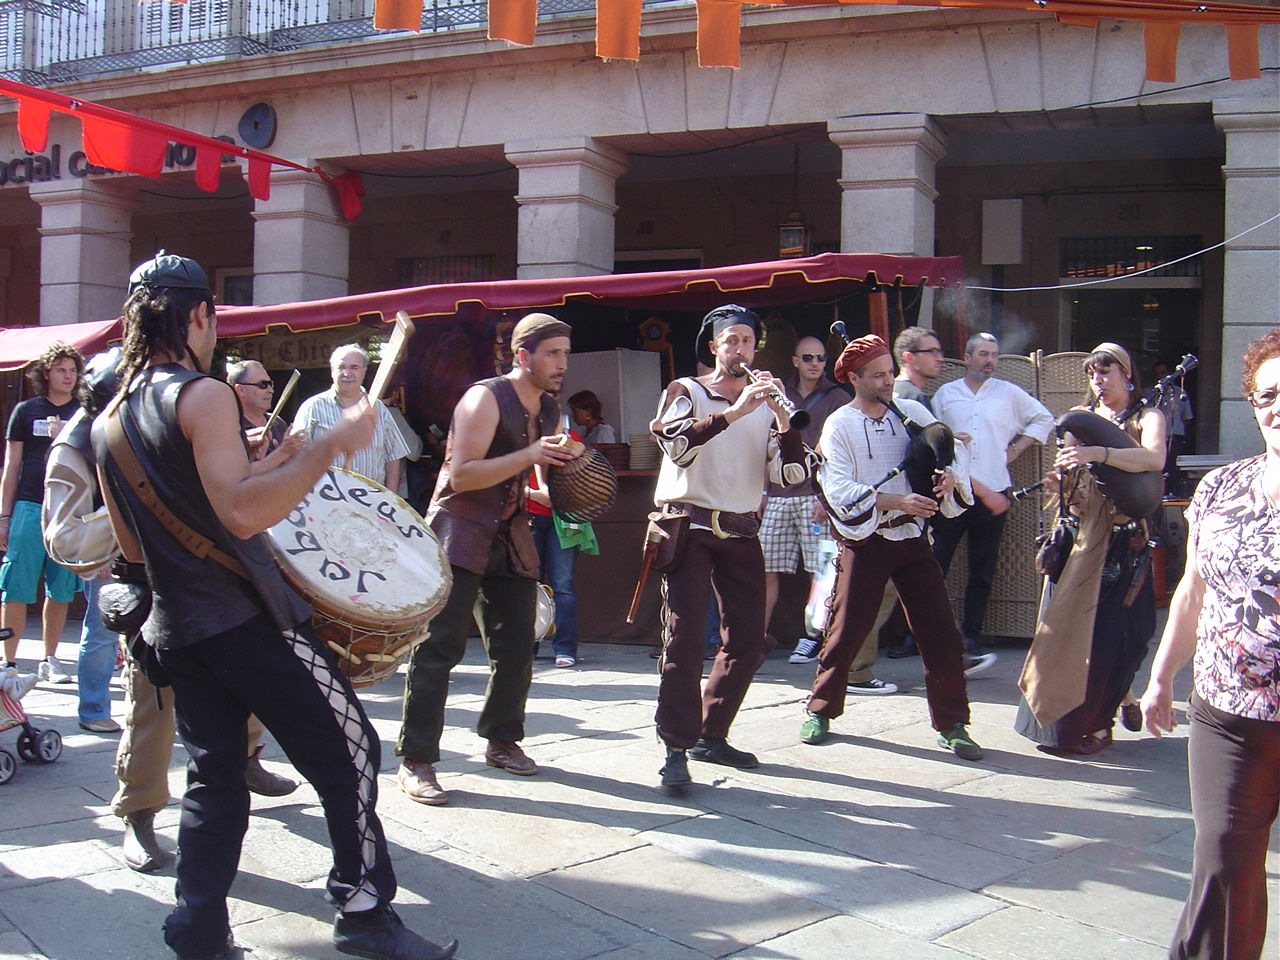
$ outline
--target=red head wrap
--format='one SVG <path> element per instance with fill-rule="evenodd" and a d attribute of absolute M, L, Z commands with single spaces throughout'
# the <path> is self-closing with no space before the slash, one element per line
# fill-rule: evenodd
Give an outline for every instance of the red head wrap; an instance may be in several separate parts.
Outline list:
<path fill-rule="evenodd" d="M 854 374 L 869 362 L 879 357 L 889 355 L 889 348 L 883 339 L 872 333 L 851 341 L 843 350 L 834 367 L 834 375 L 837 381 L 849 383 Z"/>

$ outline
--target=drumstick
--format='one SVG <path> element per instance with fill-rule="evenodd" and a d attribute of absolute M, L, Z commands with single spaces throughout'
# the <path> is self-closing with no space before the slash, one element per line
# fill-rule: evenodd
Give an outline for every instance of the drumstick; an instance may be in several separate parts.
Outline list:
<path fill-rule="evenodd" d="M 373 404 L 382 399 L 396 365 L 400 359 L 409 338 L 414 333 L 414 326 L 406 311 L 401 310 L 396 312 L 395 325 L 387 344 L 381 350 L 381 360 L 368 394 L 369 403 Z M 350 469 L 352 457 L 349 453 L 344 460 L 344 469 Z"/>
<path fill-rule="evenodd" d="M 381 400 L 386 390 L 395 367 L 401 357 L 408 339 L 414 332 L 414 326 L 406 311 L 401 310 L 396 313 L 395 326 L 387 343 L 382 350 L 380 363 L 368 395 L 371 403 Z"/>
<path fill-rule="evenodd" d="M 300 371 L 295 368 L 292 373 L 274 408 L 271 412 L 263 429 L 264 435 L 268 434 L 300 378 Z"/>

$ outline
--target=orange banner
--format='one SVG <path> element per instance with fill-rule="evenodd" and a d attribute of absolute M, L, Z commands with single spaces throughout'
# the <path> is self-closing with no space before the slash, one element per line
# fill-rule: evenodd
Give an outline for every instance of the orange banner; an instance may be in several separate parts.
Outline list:
<path fill-rule="evenodd" d="M 488 0 L 489 37 L 521 45 L 532 45 L 535 40 L 537 13 L 536 0 Z"/>
<path fill-rule="evenodd" d="M 639 60 L 639 41 L 642 0 L 612 0 L 598 5 L 596 55 L 603 59 Z"/>

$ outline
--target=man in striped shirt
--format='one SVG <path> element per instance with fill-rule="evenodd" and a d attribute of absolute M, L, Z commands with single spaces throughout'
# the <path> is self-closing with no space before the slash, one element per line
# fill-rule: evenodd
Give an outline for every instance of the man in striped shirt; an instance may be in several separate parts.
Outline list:
<path fill-rule="evenodd" d="M 366 394 L 363 383 L 368 367 L 368 353 L 356 343 L 340 346 L 331 354 L 330 365 L 333 388 L 309 398 L 300 405 L 293 427 L 293 431 L 304 430 L 312 441 L 339 422 L 345 409 L 359 402 Z M 388 409 L 381 401 L 375 401 L 377 421 L 374 443 L 353 456 L 348 467 L 342 457 L 334 461 L 333 466 L 347 468 L 394 491 L 398 489 L 403 458 L 410 452 Z"/>

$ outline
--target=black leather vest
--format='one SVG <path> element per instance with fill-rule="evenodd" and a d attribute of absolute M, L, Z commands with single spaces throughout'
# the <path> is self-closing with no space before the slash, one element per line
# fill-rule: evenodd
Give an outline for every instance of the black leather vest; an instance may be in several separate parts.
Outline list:
<path fill-rule="evenodd" d="M 157 647 L 171 649 L 188 646 L 249 621 L 264 611 L 270 613 L 279 627 L 293 626 L 307 619 L 313 610 L 285 584 L 267 548 L 264 533 L 241 541 L 220 523 L 205 493 L 190 444 L 182 432 L 176 409 L 182 388 L 204 376 L 174 363 L 145 368 L 133 383 L 121 413 L 126 435 L 158 498 L 180 521 L 216 543 L 220 549 L 241 561 L 251 577 L 248 581 L 209 558 L 197 557 L 176 540 L 132 492 L 108 454 L 104 425 L 100 416 L 92 432 L 97 461 L 103 465 L 114 498 L 141 545 L 154 597 L 152 613 L 144 628 L 144 639 Z"/>

